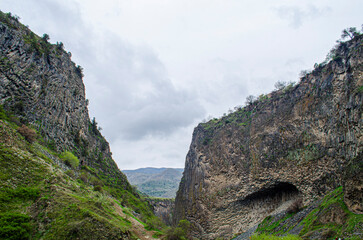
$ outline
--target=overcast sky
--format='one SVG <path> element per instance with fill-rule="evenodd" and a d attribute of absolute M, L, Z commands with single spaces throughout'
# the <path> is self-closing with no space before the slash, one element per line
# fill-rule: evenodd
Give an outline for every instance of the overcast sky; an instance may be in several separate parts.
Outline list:
<path fill-rule="evenodd" d="M 95 117 L 102 129 L 102 133 L 110 143 L 114 158 L 120 169 L 133 169 L 143 167 L 184 167 L 185 158 L 191 141 L 193 129 L 198 123 L 209 116 L 218 117 L 239 105 L 243 105 L 247 95 L 258 95 L 272 91 L 276 81 L 299 81 L 298 76 L 301 70 L 312 69 L 314 63 L 322 62 L 344 28 L 355 26 L 360 29 L 363 22 L 363 0 L 357 0 L 225 0 L 43 0 L 0 0 L 2 12 L 11 12 L 20 17 L 22 22 L 39 35 L 50 34 L 50 42 L 63 42 L 66 50 L 72 52 L 72 60 L 84 68 L 84 79 L 91 117 Z"/>

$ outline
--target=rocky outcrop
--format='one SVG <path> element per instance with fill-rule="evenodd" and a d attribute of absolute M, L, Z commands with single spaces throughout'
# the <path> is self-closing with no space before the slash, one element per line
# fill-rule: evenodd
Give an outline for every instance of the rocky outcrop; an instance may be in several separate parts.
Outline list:
<path fill-rule="evenodd" d="M 125 177 L 120 171 L 112 158 L 108 143 L 99 132 L 95 121 L 90 121 L 87 105 L 88 101 L 85 97 L 85 89 L 82 78 L 83 77 L 82 68 L 71 61 L 71 54 L 63 50 L 63 44 L 59 42 L 55 45 L 48 43 L 46 34 L 42 38 L 36 35 L 10 15 L 1 13 L 0 20 L 0 102 L 7 110 L 11 110 L 23 121 L 31 124 L 36 127 L 50 147 L 57 151 L 69 150 L 75 152 L 83 164 L 97 169 L 99 176 L 112 178 L 115 185 L 131 189 Z"/>
<path fill-rule="evenodd" d="M 347 206 L 349 210 L 357 214 L 363 214 L 363 154 L 361 151 L 358 156 L 349 162 L 344 170 L 344 180 L 343 184 L 344 190 L 344 201 Z"/>
<path fill-rule="evenodd" d="M 175 201 L 174 199 L 160 198 L 148 198 L 150 199 L 146 199 L 153 208 L 153 211 L 155 215 L 159 217 L 165 224 L 170 226 L 172 223 L 172 213 L 175 206 Z"/>
<path fill-rule="evenodd" d="M 362 149 L 362 91 L 363 80 L 362 49 L 363 37 L 359 36 L 348 42 L 341 43 L 334 53 L 333 60 L 326 64 L 319 65 L 310 73 L 303 77 L 297 85 L 284 88 L 266 95 L 261 95 L 258 100 L 220 119 L 214 119 L 206 123 L 199 124 L 194 130 L 192 142 L 186 158 L 185 170 L 177 193 L 174 217 L 174 223 L 185 218 L 192 223 L 191 236 L 200 239 L 215 239 L 219 237 L 229 238 L 235 234 L 243 232 L 259 223 L 268 215 L 275 214 L 284 210 L 288 204 L 298 198 L 302 198 L 305 205 L 310 203 L 343 184 L 344 170 L 347 163 L 361 155 Z"/>

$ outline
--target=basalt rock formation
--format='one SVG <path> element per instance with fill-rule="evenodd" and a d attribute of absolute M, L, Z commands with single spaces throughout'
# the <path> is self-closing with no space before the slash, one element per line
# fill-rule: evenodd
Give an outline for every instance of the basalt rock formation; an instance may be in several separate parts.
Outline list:
<path fill-rule="evenodd" d="M 117 167 L 112 158 L 108 143 L 99 132 L 95 121 L 90 121 L 85 94 L 85 89 L 82 78 L 83 77 L 82 68 L 71 61 L 71 54 L 63 50 L 63 44 L 52 45 L 48 42 L 46 37 L 40 38 L 14 18 L 9 17 L 2 13 L 0 24 L 0 104 L 4 105 L 5 109 L 12 111 L 23 120 L 35 126 L 48 143 L 50 147 L 57 151 L 69 150 L 75 152 L 81 161 L 81 165 L 86 165 L 100 170 L 100 174 L 114 179 L 116 185 L 131 189 L 125 177 Z"/>
<path fill-rule="evenodd" d="M 358 176 L 350 178 L 353 174 L 362 173 L 361 165 L 362 159 L 362 132 L 363 38 L 361 34 L 350 41 L 341 43 L 334 51 L 333 58 L 329 63 L 317 65 L 313 71 L 301 78 L 298 84 L 289 86 L 266 95 L 262 95 L 255 101 L 229 115 L 200 124 L 195 128 L 190 149 L 187 155 L 184 173 L 177 193 L 174 217 L 174 223 L 185 218 L 192 223 L 191 236 L 200 239 L 230 238 L 235 234 L 243 232 L 258 224 L 267 216 L 281 212 L 298 199 L 302 199 L 304 205 L 308 205 L 343 184 L 347 206 L 358 212 L 362 208 L 361 195 L 361 181 Z M 350 163 L 354 163 L 351 168 L 351 173 L 346 170 Z M 346 187 L 346 179 L 353 183 Z"/>
<path fill-rule="evenodd" d="M 17 17 L 0 12 L 0 192 L 0 239 L 147 239 L 162 235 L 154 230 L 163 228 L 162 221 L 153 214 L 151 205 L 133 189 L 112 158 L 108 143 L 99 131 L 95 120 L 90 121 L 85 96 L 82 68 L 71 61 L 71 54 L 64 51 L 62 43 L 50 44 L 48 35 L 38 36 L 18 21 Z"/>
<path fill-rule="evenodd" d="M 172 225 L 172 213 L 175 206 L 175 202 L 174 199 L 160 198 L 151 198 L 147 200 L 153 207 L 153 211 L 155 214 L 157 216 L 167 225 L 169 226 Z"/>

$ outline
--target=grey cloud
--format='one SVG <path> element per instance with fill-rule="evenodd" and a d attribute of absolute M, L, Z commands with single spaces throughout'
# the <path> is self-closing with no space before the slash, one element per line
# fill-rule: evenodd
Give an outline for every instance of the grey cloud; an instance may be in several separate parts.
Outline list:
<path fill-rule="evenodd" d="M 181 127 L 185 127 L 192 123 L 195 119 L 203 117 L 205 110 L 198 101 L 197 96 L 191 92 L 184 90 L 175 88 L 168 77 L 164 66 L 154 53 L 150 49 L 142 47 L 137 47 L 126 44 L 116 36 L 109 32 L 103 34 L 101 38 L 97 40 L 98 43 L 93 50 L 97 55 L 84 59 L 86 64 L 85 69 L 92 69 L 92 71 L 85 71 L 86 78 L 90 78 L 93 84 L 87 88 L 89 94 L 94 101 L 92 104 L 95 113 L 103 113 L 98 115 L 100 122 L 105 124 L 103 127 L 105 135 L 113 141 L 119 137 L 131 140 L 137 140 L 149 135 L 168 135 Z"/>
<path fill-rule="evenodd" d="M 62 41 L 65 45 L 66 50 L 72 52 L 74 61 L 84 68 L 87 97 L 90 99 L 90 111 L 96 118 L 102 128 L 105 135 L 111 142 L 120 138 L 128 140 L 138 140 L 144 137 L 153 135 L 168 136 L 182 127 L 186 127 L 197 119 L 203 117 L 205 111 L 194 93 L 181 89 L 176 89 L 167 75 L 166 69 L 152 49 L 144 46 L 133 46 L 111 32 L 92 28 L 83 21 L 79 7 L 74 1 L 65 1 L 35 0 L 25 1 L 19 0 L 16 7 L 21 12 L 26 12 L 25 18 L 35 26 L 29 26 L 36 29 L 39 34 L 48 33 L 53 41 Z M 10 6 L 13 1 L 6 1 Z M 29 7 L 29 11 L 23 10 Z"/>
<path fill-rule="evenodd" d="M 328 7 L 323 8 L 319 8 L 311 4 L 304 8 L 296 6 L 282 6 L 276 9 L 276 11 L 279 17 L 283 19 L 288 21 L 290 26 L 294 28 L 298 28 L 302 26 L 303 22 L 307 19 L 312 19 L 316 18 L 329 11 L 330 11 L 330 8 Z"/>

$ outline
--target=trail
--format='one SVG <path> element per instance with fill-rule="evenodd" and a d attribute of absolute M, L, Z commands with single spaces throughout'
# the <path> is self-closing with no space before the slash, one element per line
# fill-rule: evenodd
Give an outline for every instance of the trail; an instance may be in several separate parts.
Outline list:
<path fill-rule="evenodd" d="M 138 239 L 142 240 L 161 239 L 159 238 L 154 238 L 153 235 L 156 232 L 146 230 L 142 224 L 135 219 L 131 217 L 124 213 L 121 207 L 115 202 L 114 201 L 114 206 L 115 210 L 121 217 L 125 218 L 131 222 L 132 224 L 132 226 L 130 230 L 131 232 L 135 233 L 138 238 Z"/>

